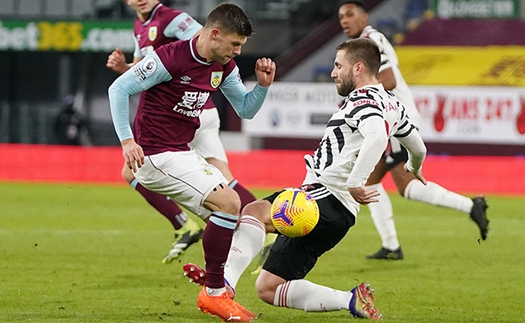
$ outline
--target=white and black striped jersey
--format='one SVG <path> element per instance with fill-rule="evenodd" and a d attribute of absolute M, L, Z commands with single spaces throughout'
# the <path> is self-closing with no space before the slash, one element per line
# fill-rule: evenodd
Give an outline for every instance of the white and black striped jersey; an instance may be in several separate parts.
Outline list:
<path fill-rule="evenodd" d="M 396 95 L 398 99 L 404 106 L 413 124 L 418 128 L 419 128 L 421 121 L 421 116 L 415 104 L 412 93 L 403 77 L 399 67 L 399 63 L 397 55 L 393 47 L 385 36 L 371 26 L 366 26 L 359 37 L 362 38 L 368 38 L 374 41 L 380 50 L 381 58 L 381 63 L 379 73 L 391 67 L 396 81 L 396 87 L 391 91 Z"/>
<path fill-rule="evenodd" d="M 307 172 L 303 185 L 319 183 L 324 186 L 334 195 L 356 216 L 360 205 L 352 198 L 347 187 L 357 187 L 363 185 L 386 149 L 388 140 L 391 136 L 402 137 L 410 136 L 414 133 L 421 140 L 418 133 L 410 121 L 403 106 L 391 92 L 384 90 L 382 84 L 362 87 L 351 92 L 345 100 L 341 108 L 333 114 L 328 123 L 323 137 L 314 154 L 305 156 Z M 420 165 L 415 164 L 416 169 L 419 169 Z M 419 145 L 425 145 L 421 141 Z"/>

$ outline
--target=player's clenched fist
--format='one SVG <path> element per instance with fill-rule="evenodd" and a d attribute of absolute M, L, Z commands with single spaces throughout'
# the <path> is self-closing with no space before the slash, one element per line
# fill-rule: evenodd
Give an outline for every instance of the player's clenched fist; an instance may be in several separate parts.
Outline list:
<path fill-rule="evenodd" d="M 123 53 L 121 49 L 117 47 L 108 57 L 107 64 L 106 62 L 106 67 L 107 67 L 118 73 L 124 73 L 129 67 L 126 62 L 124 53 Z"/>
<path fill-rule="evenodd" d="M 273 83 L 275 75 L 276 66 L 272 59 L 268 58 L 261 58 L 256 61 L 255 71 L 259 85 L 264 86 L 268 86 Z"/>

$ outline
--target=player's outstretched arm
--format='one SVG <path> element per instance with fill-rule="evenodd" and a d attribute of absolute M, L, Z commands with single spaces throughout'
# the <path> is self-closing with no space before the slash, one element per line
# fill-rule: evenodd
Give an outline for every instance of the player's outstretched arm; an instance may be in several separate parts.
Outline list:
<path fill-rule="evenodd" d="M 252 90 L 248 92 L 242 81 L 238 76 L 239 72 L 237 67 L 227 76 L 222 84 L 221 83 L 220 89 L 231 104 L 239 117 L 247 119 L 252 119 L 260 109 L 263 103 L 269 88 L 273 81 L 275 76 L 275 64 L 270 58 L 262 58 L 257 60 L 255 70 L 258 82 Z"/>
<path fill-rule="evenodd" d="M 274 82 L 276 67 L 275 62 L 269 58 L 261 58 L 256 61 L 255 72 L 259 85 L 266 87 L 270 86 Z"/>

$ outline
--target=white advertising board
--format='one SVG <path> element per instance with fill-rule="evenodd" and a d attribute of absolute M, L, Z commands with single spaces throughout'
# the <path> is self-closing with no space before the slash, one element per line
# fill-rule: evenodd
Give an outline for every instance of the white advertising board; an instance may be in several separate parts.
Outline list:
<path fill-rule="evenodd" d="M 242 126 L 243 132 L 253 136 L 266 137 L 318 138 L 321 138 L 327 123 L 332 114 L 337 110 L 339 105 L 344 98 L 338 95 L 336 91 L 335 83 L 328 83 L 276 82 L 270 86 L 267 96 L 262 108 L 252 120 L 243 120 Z M 255 84 L 251 82 L 246 82 L 247 88 L 251 89 Z"/>
<path fill-rule="evenodd" d="M 429 86 L 411 86 L 416 104 L 421 114 L 422 120 L 420 132 L 424 140 L 428 142 L 451 143 L 479 143 L 525 145 L 525 89 L 514 87 L 451 87 Z M 251 136 L 262 137 L 321 138 L 328 118 L 335 112 L 343 98 L 338 95 L 334 83 L 299 83 L 277 82 L 271 86 L 263 107 L 253 120 L 243 120 L 242 130 Z M 254 87 L 247 83 L 248 88 Z"/>
<path fill-rule="evenodd" d="M 513 87 L 434 87 L 412 86 L 412 90 L 416 104 L 422 117 L 422 122 L 420 132 L 424 140 L 431 142 L 510 144 L 525 144 L 525 89 Z"/>

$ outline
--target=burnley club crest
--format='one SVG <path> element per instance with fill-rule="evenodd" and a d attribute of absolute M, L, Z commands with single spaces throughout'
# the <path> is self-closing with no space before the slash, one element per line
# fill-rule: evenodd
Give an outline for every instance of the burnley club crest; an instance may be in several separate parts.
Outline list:
<path fill-rule="evenodd" d="M 222 79 L 223 72 L 222 71 L 218 71 L 216 72 L 212 72 L 211 76 L 210 83 L 213 88 L 217 88 L 220 84 Z"/>

